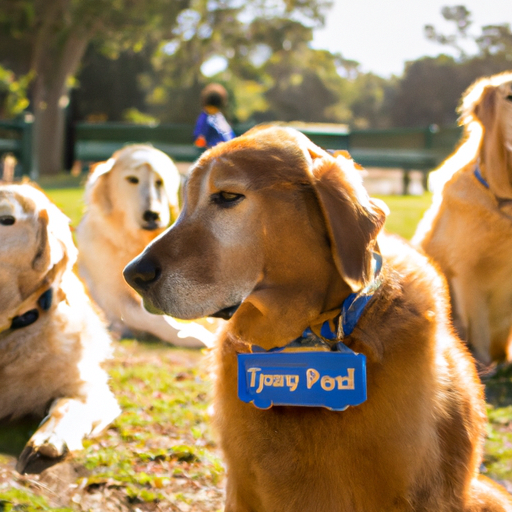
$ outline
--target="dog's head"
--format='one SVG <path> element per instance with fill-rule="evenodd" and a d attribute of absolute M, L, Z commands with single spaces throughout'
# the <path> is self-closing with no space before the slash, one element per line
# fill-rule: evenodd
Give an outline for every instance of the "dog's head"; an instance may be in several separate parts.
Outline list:
<path fill-rule="evenodd" d="M 174 163 L 165 153 L 148 145 L 138 144 L 128 146 L 114 153 L 108 161 L 99 163 L 93 166 L 86 187 L 86 202 L 89 208 L 98 208 L 104 216 L 115 215 L 122 215 L 122 223 L 131 231 L 142 229 L 151 231 L 167 227 L 171 220 L 171 214 L 174 219 L 178 216 L 178 192 L 180 184 L 180 175 Z"/>
<path fill-rule="evenodd" d="M 71 269 L 76 260 L 77 254 L 69 227 L 69 219 L 39 190 L 30 184 L 0 186 L 0 313 L 9 312 L 41 285 L 42 280 L 52 267 L 66 258 L 67 269 Z"/>
<path fill-rule="evenodd" d="M 183 211 L 174 226 L 154 241 L 125 270 L 126 280 L 143 296 L 146 307 L 154 312 L 164 312 L 179 318 L 190 319 L 205 316 L 228 316 L 241 304 L 240 312 L 250 309 L 264 316 L 290 317 L 290 323 L 298 316 L 308 321 L 327 309 L 337 307 L 350 292 L 360 290 L 371 278 L 371 262 L 375 239 L 385 220 L 385 212 L 369 199 L 353 162 L 345 157 L 333 158 L 295 130 L 273 127 L 259 127 L 239 138 L 211 149 L 195 164 L 186 187 Z"/>
<path fill-rule="evenodd" d="M 507 72 L 478 80 L 470 87 L 463 97 L 460 109 L 461 121 L 468 131 L 473 123 L 478 123 L 483 129 L 480 158 L 485 168 L 486 176 L 494 191 L 499 191 L 500 195 L 512 196 L 512 72 Z"/>

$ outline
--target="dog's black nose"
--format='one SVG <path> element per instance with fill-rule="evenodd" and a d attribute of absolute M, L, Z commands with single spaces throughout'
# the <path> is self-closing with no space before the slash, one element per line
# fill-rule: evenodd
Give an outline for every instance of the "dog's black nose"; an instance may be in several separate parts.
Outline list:
<path fill-rule="evenodd" d="M 133 287 L 137 291 L 143 291 L 147 290 L 149 286 L 158 280 L 161 274 L 161 270 L 160 266 L 148 258 L 141 257 L 134 260 L 126 266 L 123 272 L 124 277 L 128 284 Z"/>
<path fill-rule="evenodd" d="M 147 222 L 156 222 L 158 219 L 159 221 L 159 214 L 153 211 L 149 210 L 148 210 L 144 212 L 143 216 L 143 220 Z"/>

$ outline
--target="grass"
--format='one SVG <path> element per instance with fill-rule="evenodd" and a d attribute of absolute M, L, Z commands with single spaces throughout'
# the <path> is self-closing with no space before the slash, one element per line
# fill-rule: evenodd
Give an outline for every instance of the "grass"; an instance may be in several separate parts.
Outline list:
<path fill-rule="evenodd" d="M 125 511 L 221 511 L 224 497 L 224 468 L 210 428 L 208 409 L 211 402 L 211 385 L 204 352 L 171 348 L 161 344 L 124 340 L 116 343 L 115 358 L 107 364 L 112 386 L 124 412 L 106 432 L 96 439 L 84 441 L 85 449 L 38 476 L 19 476 L 13 469 L 16 457 L 38 424 L 30 421 L 0 426 L 0 511 Z M 485 444 L 484 470 L 488 476 L 512 486 L 512 367 L 502 368 L 491 378 L 486 380 L 489 424 Z M 421 216 L 430 203 L 430 195 L 418 197 L 381 196 L 391 209 L 386 225 L 388 231 L 410 238 Z M 62 178 L 58 181 L 43 183 L 46 192 L 70 218 L 72 226 L 77 226 L 83 211 L 82 188 L 75 182 Z"/>
<path fill-rule="evenodd" d="M 375 196 L 385 202 L 390 209 L 390 213 L 386 221 L 385 229 L 391 233 L 397 234 L 407 239 L 412 238 L 419 221 L 422 217 L 424 213 L 431 203 L 431 193 L 426 193 L 421 196 Z"/>

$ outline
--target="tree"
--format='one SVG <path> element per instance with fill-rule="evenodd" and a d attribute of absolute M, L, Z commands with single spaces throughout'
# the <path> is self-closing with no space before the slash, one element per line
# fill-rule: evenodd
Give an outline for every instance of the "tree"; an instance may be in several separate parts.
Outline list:
<path fill-rule="evenodd" d="M 425 57 L 406 64 L 404 75 L 399 83 L 391 114 L 393 125 L 403 127 L 419 127 L 434 124 L 442 125 L 453 124 L 456 120 L 456 108 L 461 94 L 467 85 L 466 78 L 461 72 L 454 58 L 446 55 L 441 55 L 437 57 Z"/>
<path fill-rule="evenodd" d="M 91 41 L 107 56 L 117 59 L 127 48 L 139 52 L 151 45 L 160 45 L 160 50 L 153 58 L 154 72 L 146 74 L 144 87 L 149 102 L 162 119 L 180 121 L 190 118 L 192 104 L 197 104 L 198 93 L 207 80 L 200 70 L 204 63 L 213 57 L 225 58 L 237 72 L 243 68 L 243 56 L 255 52 L 265 43 L 271 45 L 281 37 L 271 25 L 276 20 L 298 25 L 308 26 L 308 30 L 323 23 L 325 10 L 331 5 L 328 0 L 201 0 L 13 0 L 0 4 L 0 63 L 19 74 L 32 70 L 34 77 L 31 90 L 31 102 L 35 117 L 35 156 L 42 174 L 58 172 L 61 168 L 63 117 L 63 108 L 67 100 L 67 90 Z M 252 73 L 247 65 L 245 72 Z"/>
<path fill-rule="evenodd" d="M 400 81 L 392 110 L 392 117 L 394 126 L 425 126 L 431 124 L 454 124 L 457 119 L 456 111 L 462 94 L 478 77 L 495 74 L 510 69 L 512 65 L 512 33 L 508 24 L 487 26 L 481 27 L 481 33 L 472 33 L 471 13 L 462 5 L 444 7 L 441 12 L 444 18 L 455 25 L 454 31 L 448 35 L 440 33 L 431 24 L 425 27 L 426 38 L 436 41 L 442 45 L 456 50 L 456 56 L 440 55 L 436 57 L 426 57 L 407 63 L 404 75 Z"/>
<path fill-rule="evenodd" d="M 22 113 L 28 106 L 27 89 L 31 76 L 27 75 L 18 80 L 13 72 L 0 66 L 0 118 L 5 117 L 16 117 Z"/>
<path fill-rule="evenodd" d="M 143 113 L 146 109 L 146 92 L 144 88 L 144 77 L 153 73 L 151 58 L 156 45 L 147 44 L 141 51 L 135 51 L 131 48 L 120 52 L 114 59 L 103 52 L 101 46 L 97 44 L 91 44 L 88 49 L 82 61 L 73 90 L 72 104 L 73 120 L 118 121 L 123 121 L 128 119 L 131 112 L 139 111 Z"/>
<path fill-rule="evenodd" d="M 442 16 L 448 21 L 455 23 L 455 33 L 449 35 L 445 35 L 438 32 L 433 25 L 426 25 L 424 28 L 425 36 L 429 39 L 437 42 L 443 45 L 451 46 L 456 49 L 460 57 L 466 57 L 466 50 L 460 44 L 461 40 L 467 40 L 469 37 L 468 32 L 472 22 L 470 18 L 471 14 L 469 10 L 464 5 L 459 5 L 455 6 L 446 6 L 441 9 Z"/>
<path fill-rule="evenodd" d="M 200 91 L 208 81 L 213 80 L 222 82 L 231 94 L 230 108 L 232 117 L 237 117 L 238 103 L 247 101 L 247 91 L 256 92 L 257 97 L 253 104 L 254 108 L 268 107 L 263 94 L 272 84 L 272 79 L 267 72 L 266 65 L 284 50 L 290 58 L 302 49 L 302 44 L 310 41 L 312 37 L 312 28 L 323 25 L 326 12 L 331 4 L 326 0 L 250 0 L 243 2 L 236 0 L 213 1 L 209 0 L 198 0 L 191 8 L 180 14 L 180 26 L 175 30 L 173 38 L 162 43 L 160 50 L 155 54 L 153 61 L 156 72 L 152 86 L 148 88 L 148 103 L 153 106 L 152 114 L 168 121 L 181 122 L 192 122 L 200 110 L 198 100 Z M 212 76 L 205 75 L 205 65 L 215 60 L 224 64 L 224 69 Z M 241 116 L 244 120 L 251 115 L 251 111 L 244 102 Z"/>
<path fill-rule="evenodd" d="M 455 23 L 455 32 L 449 35 L 442 34 L 436 30 L 434 26 L 430 25 L 426 25 L 424 29 L 426 37 L 443 45 L 452 47 L 458 52 L 458 60 L 462 62 L 469 60 L 475 57 L 481 57 L 492 58 L 498 56 L 507 56 L 507 60 L 512 64 L 512 34 L 509 23 L 505 23 L 500 25 L 489 25 L 481 27 L 481 35 L 476 35 L 470 34 L 469 30 L 472 24 L 470 11 L 463 5 L 451 6 L 453 7 L 446 6 L 442 8 L 441 12 L 445 20 Z M 464 47 L 464 42 L 469 42 L 473 43 L 477 51 L 471 56 Z"/>
<path fill-rule="evenodd" d="M 387 79 L 383 78 L 372 73 L 359 73 L 353 80 L 351 85 L 355 92 L 354 97 L 349 104 L 351 112 L 351 118 L 350 123 L 352 127 L 360 129 L 375 128 L 388 128 L 391 124 L 391 107 L 397 93 L 397 84 L 398 80 L 394 77 Z"/>
<path fill-rule="evenodd" d="M 143 47 L 147 38 L 165 37 L 171 34 L 179 13 L 189 5 L 190 0 L 147 0 L 143 2 L 131 0 L 13 0 L 0 4 L 0 63 L 18 74 L 33 73 L 34 78 L 31 85 L 30 96 L 34 119 L 34 151 L 35 173 L 48 174 L 59 172 L 62 167 L 64 119 L 63 113 L 67 100 L 67 91 L 70 81 L 75 74 L 89 43 L 95 38 L 100 38 L 112 53 L 123 47 Z"/>

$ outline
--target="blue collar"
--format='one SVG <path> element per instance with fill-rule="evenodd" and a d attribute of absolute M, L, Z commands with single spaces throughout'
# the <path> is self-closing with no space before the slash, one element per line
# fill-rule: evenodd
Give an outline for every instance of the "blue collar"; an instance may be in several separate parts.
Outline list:
<path fill-rule="evenodd" d="M 490 188 L 489 184 L 482 175 L 479 167 L 477 163 L 475 170 L 474 169 L 474 174 L 477 179 L 484 187 L 488 189 Z"/>
<path fill-rule="evenodd" d="M 283 347 L 277 347 L 269 350 L 268 352 L 279 352 L 288 349 L 304 349 L 322 346 L 328 347 L 332 350 L 341 352 L 350 351 L 341 341 L 353 332 L 367 305 L 373 297 L 375 292 L 382 283 L 382 278 L 380 275 L 383 259 L 379 253 L 373 253 L 373 270 L 374 278 L 367 286 L 358 292 L 350 294 L 344 301 L 341 308 L 340 314 L 334 322 L 328 320 L 323 323 L 320 329 L 320 337 L 315 334 L 309 327 L 298 337 Z M 251 352 L 267 352 L 266 350 L 256 345 L 251 345 Z M 333 345 L 328 344 L 325 340 L 335 340 L 338 342 Z M 334 331 L 331 325 L 336 324 Z"/>
<path fill-rule="evenodd" d="M 320 332 L 321 336 L 328 340 L 332 340 L 336 339 L 340 341 L 345 337 L 350 335 L 353 331 L 364 311 L 367 304 L 373 297 L 375 292 L 380 286 L 382 282 L 380 274 L 382 266 L 382 256 L 378 253 L 373 253 L 373 268 L 374 278 L 371 283 L 357 293 L 350 294 L 343 302 L 338 320 L 338 325 L 336 331 L 333 330 L 329 321 L 323 322 Z M 304 332 L 302 336 L 303 337 L 313 334 L 309 327 Z"/>

